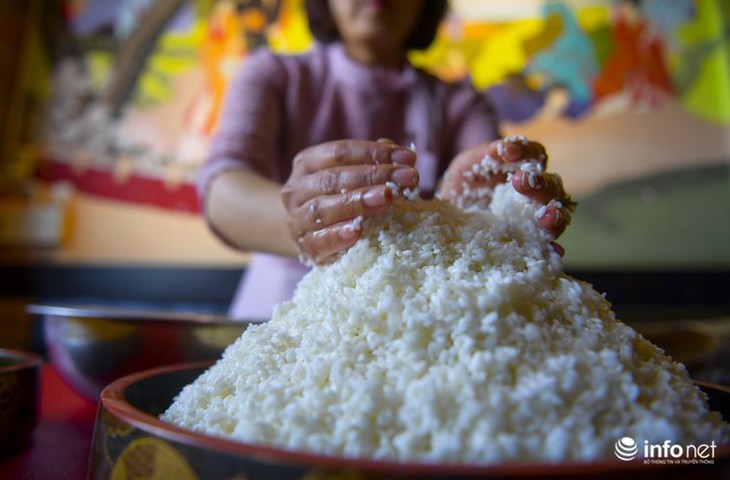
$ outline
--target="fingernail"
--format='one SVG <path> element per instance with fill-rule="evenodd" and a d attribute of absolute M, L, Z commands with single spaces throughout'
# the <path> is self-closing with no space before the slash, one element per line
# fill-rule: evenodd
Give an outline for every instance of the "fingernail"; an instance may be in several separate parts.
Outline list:
<path fill-rule="evenodd" d="M 378 207 L 382 206 L 386 204 L 386 196 L 385 189 L 381 188 L 376 188 L 368 190 L 364 193 L 362 199 L 364 204 L 369 207 Z"/>
<path fill-rule="evenodd" d="M 560 210 L 556 207 L 554 210 L 553 220 L 552 218 L 552 224 L 553 228 L 557 228 L 561 225 L 563 221 L 563 217 Z"/>
<path fill-rule="evenodd" d="M 523 171 L 520 181 L 520 184 L 523 189 L 531 189 L 533 190 L 540 189 L 543 183 L 542 176 L 533 172 Z"/>
<path fill-rule="evenodd" d="M 504 141 L 501 141 L 497 143 L 496 147 L 498 156 L 502 157 L 504 153 L 505 145 Z"/>
<path fill-rule="evenodd" d="M 536 212 L 538 217 L 542 220 L 542 224 L 546 227 L 551 229 L 555 229 L 561 226 L 564 220 L 563 216 L 559 208 L 554 206 L 550 207 L 546 206 L 543 206 Z"/>
<path fill-rule="evenodd" d="M 398 168 L 393 171 L 390 176 L 391 180 L 400 186 L 409 187 L 416 186 L 418 182 L 418 174 L 416 170 L 412 168 L 406 167 Z"/>
<path fill-rule="evenodd" d="M 412 150 L 408 149 L 399 148 L 392 151 L 390 157 L 392 163 L 397 164 L 406 164 L 411 165 L 415 164 L 416 158 L 416 154 Z"/>
<path fill-rule="evenodd" d="M 501 155 L 504 160 L 510 161 L 514 161 L 522 159 L 525 153 L 525 147 L 522 143 L 518 143 L 513 141 L 506 141 L 504 144 Z"/>
<path fill-rule="evenodd" d="M 343 240 L 350 240 L 356 238 L 361 228 L 357 228 L 356 222 L 359 220 L 356 219 L 338 228 L 338 236 Z"/>

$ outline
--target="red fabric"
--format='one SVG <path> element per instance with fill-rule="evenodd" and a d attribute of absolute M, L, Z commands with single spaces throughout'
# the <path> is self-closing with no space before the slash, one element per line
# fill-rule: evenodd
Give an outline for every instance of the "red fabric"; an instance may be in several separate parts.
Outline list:
<path fill-rule="evenodd" d="M 116 180 L 112 171 L 99 168 L 87 168 L 82 171 L 76 171 L 69 162 L 55 159 L 47 159 L 36 173 L 37 178 L 51 182 L 68 181 L 75 185 L 79 190 L 108 198 L 129 202 L 150 205 L 172 210 L 193 213 L 198 213 L 200 209 L 195 185 L 191 183 L 184 183 L 174 186 L 167 185 L 164 180 L 140 175 L 132 175 L 123 181 Z"/>
<path fill-rule="evenodd" d="M 43 367 L 41 384 L 40 419 L 31 443 L 26 449 L 0 462 L 0 478 L 29 480 L 34 479 L 85 479 L 87 475 L 87 467 L 97 406 L 77 394 L 66 384 L 52 367 L 47 365 Z"/>

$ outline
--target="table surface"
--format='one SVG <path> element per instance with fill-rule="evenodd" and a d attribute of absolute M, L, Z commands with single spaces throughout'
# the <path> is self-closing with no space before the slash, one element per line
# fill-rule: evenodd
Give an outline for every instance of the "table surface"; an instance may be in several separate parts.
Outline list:
<path fill-rule="evenodd" d="M 61 378 L 51 365 L 44 365 L 42 370 L 40 406 L 40 419 L 30 445 L 10 458 L 0 461 L 0 478 L 29 480 L 34 479 L 85 479 L 87 475 L 87 467 L 92 439 L 97 405 L 76 394 Z"/>

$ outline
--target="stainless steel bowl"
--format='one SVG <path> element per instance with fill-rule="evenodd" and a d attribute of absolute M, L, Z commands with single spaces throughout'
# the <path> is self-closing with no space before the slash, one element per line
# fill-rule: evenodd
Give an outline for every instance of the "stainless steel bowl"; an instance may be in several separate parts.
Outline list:
<path fill-rule="evenodd" d="M 194 361 L 213 360 L 218 359 L 225 348 L 241 335 L 250 323 L 235 321 L 227 317 L 207 314 L 156 310 L 141 308 L 69 305 L 31 304 L 26 310 L 43 318 L 45 342 L 51 362 L 69 384 L 80 394 L 91 401 L 96 402 L 103 388 L 115 379 L 134 372 L 155 367 Z"/>

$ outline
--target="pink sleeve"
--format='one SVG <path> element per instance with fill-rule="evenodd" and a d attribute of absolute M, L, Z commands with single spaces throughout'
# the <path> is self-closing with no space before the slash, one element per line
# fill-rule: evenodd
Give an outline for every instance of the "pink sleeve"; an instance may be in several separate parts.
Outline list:
<path fill-rule="evenodd" d="M 501 137 L 496 112 L 486 96 L 476 91 L 469 79 L 457 84 L 450 106 L 457 120 L 453 140 L 453 151 L 454 155 L 488 141 L 496 140 Z"/>
<path fill-rule="evenodd" d="M 285 80 L 285 71 L 270 52 L 262 49 L 245 58 L 232 79 L 228 89 L 218 128 L 210 143 L 208 159 L 199 171 L 197 184 L 200 200 L 204 206 L 210 185 L 216 176 L 225 171 L 249 169 L 270 178 L 275 176 L 279 156 L 278 139 L 281 128 L 283 101 L 282 91 Z"/>

